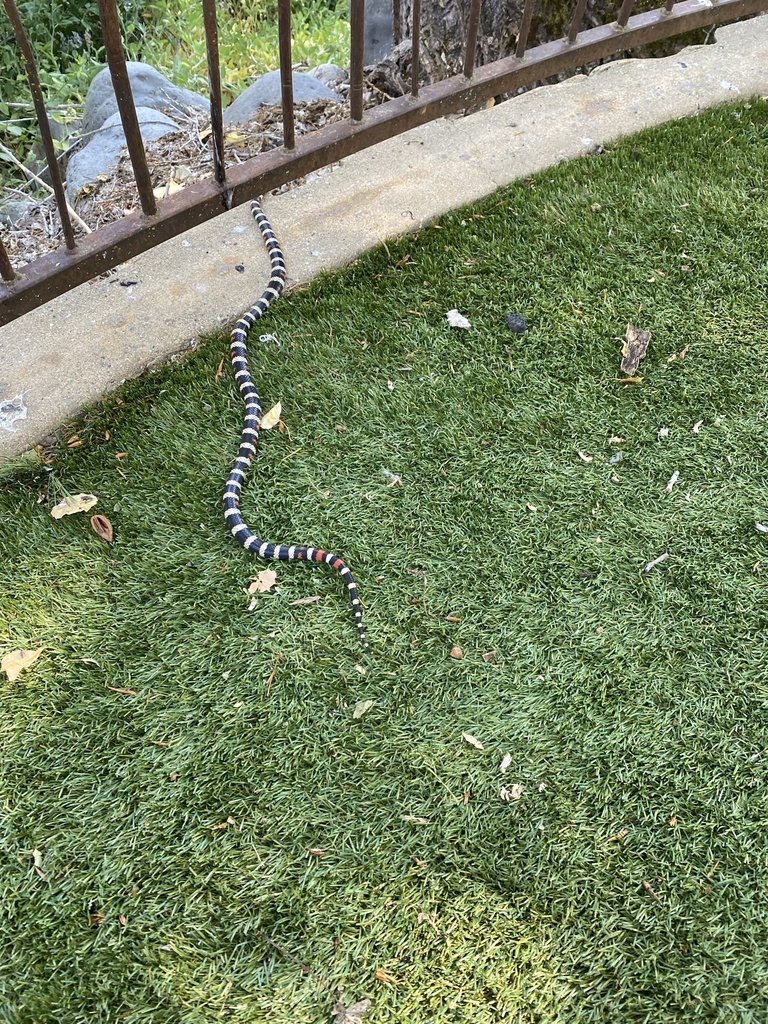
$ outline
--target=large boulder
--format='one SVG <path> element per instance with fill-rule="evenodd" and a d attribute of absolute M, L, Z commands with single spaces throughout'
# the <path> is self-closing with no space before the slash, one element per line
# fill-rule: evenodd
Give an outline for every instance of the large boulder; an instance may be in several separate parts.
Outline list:
<path fill-rule="evenodd" d="M 69 200 L 73 205 L 76 196 L 87 184 L 97 181 L 100 175 L 112 173 L 117 166 L 121 153 L 127 145 L 119 113 L 115 113 L 104 122 L 100 129 L 85 147 L 72 155 L 68 163 L 66 191 Z M 158 139 L 179 129 L 179 125 L 160 110 L 141 106 L 136 108 L 142 139 L 149 141 Z"/>
<path fill-rule="evenodd" d="M 260 107 L 278 105 L 282 103 L 280 72 L 276 70 L 262 75 L 237 97 L 223 112 L 223 122 L 225 126 L 247 124 Z M 339 103 L 343 102 L 342 97 L 327 87 L 315 77 L 304 73 L 292 72 L 294 103 L 323 99 Z"/>
<path fill-rule="evenodd" d="M 324 85 L 333 90 L 337 89 L 348 81 L 348 74 L 345 70 L 334 64 L 330 63 L 322 63 L 309 71 L 308 74 L 319 81 Z"/>
<path fill-rule="evenodd" d="M 209 114 L 210 106 L 209 100 L 187 89 L 178 87 L 150 65 L 139 62 L 127 62 L 127 69 L 135 105 L 169 112 L 173 114 L 187 115 L 190 110 Z M 90 84 L 85 102 L 82 123 L 82 133 L 96 132 L 118 109 L 117 102 L 109 71 L 107 67 L 96 75 Z"/>

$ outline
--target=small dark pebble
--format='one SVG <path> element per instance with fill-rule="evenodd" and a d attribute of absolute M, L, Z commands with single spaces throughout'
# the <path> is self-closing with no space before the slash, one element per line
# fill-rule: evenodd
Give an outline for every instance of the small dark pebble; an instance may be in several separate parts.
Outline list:
<path fill-rule="evenodd" d="M 240 264 L 235 266 L 235 270 L 240 273 L 244 273 L 245 269 L 244 265 Z"/>
<path fill-rule="evenodd" d="M 527 324 L 526 320 L 521 314 L 509 312 L 506 315 L 505 319 L 507 327 L 516 334 L 523 334 L 527 329 Z"/>
<path fill-rule="evenodd" d="M 120 286 L 127 287 L 133 286 L 138 284 L 139 282 L 138 280 L 126 279 L 120 279 L 119 282 Z"/>

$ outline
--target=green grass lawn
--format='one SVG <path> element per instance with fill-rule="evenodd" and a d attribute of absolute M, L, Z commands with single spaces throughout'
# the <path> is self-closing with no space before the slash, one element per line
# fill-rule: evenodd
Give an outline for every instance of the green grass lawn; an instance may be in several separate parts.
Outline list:
<path fill-rule="evenodd" d="M 373 654 L 362 654 L 340 579 L 323 567 L 278 564 L 275 591 L 252 597 L 244 592 L 263 565 L 232 541 L 221 515 L 221 493 L 238 440 L 243 410 L 230 375 L 217 374 L 228 340 L 208 337 L 193 357 L 131 383 L 66 430 L 43 464 L 6 472 L 0 483 L 1 650 L 44 649 L 37 662 L 12 682 L 0 676 L 0 1019 L 20 1023 L 330 1022 L 335 1001 L 372 1000 L 363 1022 L 764 1022 L 768 1013 L 768 641 L 766 603 L 768 492 L 765 469 L 768 357 L 768 103 L 756 101 L 650 131 L 506 189 L 279 302 L 263 324 L 281 346 L 252 344 L 252 368 L 266 408 L 281 400 L 287 431 L 264 433 L 242 505 L 247 521 L 267 540 L 326 546 L 347 558 L 360 588 Z M 88 512 L 55 521 L 49 511 L 66 493 L 92 492 L 116 531 L 110 547 L 91 531 Z M 638 384 L 619 384 L 622 342 L 628 322 L 653 334 Z M 246 269 L 255 299 L 267 264 L 258 255 Z M 504 325 L 507 311 L 523 313 L 530 330 L 517 336 Z M 449 328 L 445 312 L 455 307 L 472 322 L 470 331 Z"/>

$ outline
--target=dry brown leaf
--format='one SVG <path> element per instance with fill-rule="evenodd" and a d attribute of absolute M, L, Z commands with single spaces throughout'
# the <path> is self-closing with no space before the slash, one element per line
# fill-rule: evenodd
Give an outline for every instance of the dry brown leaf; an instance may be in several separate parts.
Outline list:
<path fill-rule="evenodd" d="M 301 598 L 289 603 L 289 606 L 293 607 L 294 606 L 307 605 L 321 600 L 321 595 L 316 595 L 312 596 Z"/>
<path fill-rule="evenodd" d="M 248 589 L 248 594 L 265 593 L 272 589 L 275 584 L 277 576 L 276 572 L 271 569 L 264 569 L 258 573 L 257 577 L 252 581 Z"/>
<path fill-rule="evenodd" d="M 450 657 L 456 660 L 462 659 L 464 655 L 462 648 L 458 646 L 453 646 L 449 653 Z"/>
<path fill-rule="evenodd" d="M 462 737 L 465 742 L 479 750 L 484 750 L 484 746 L 476 737 L 471 734 L 467 732 L 463 732 Z"/>
<path fill-rule="evenodd" d="M 389 984 L 398 984 L 395 978 L 389 974 L 383 969 L 377 967 L 375 974 L 376 980 Z"/>
<path fill-rule="evenodd" d="M 624 840 L 629 834 L 629 828 L 623 828 L 618 832 L 608 838 L 607 842 L 620 842 Z"/>
<path fill-rule="evenodd" d="M 260 425 L 260 430 L 269 430 L 276 426 L 280 420 L 282 410 L 281 403 L 279 402 L 275 405 L 263 415 Z"/>
<path fill-rule="evenodd" d="M 18 649 L 10 652 L 4 656 L 0 662 L 0 671 L 4 671 L 11 682 L 15 681 L 21 672 L 31 666 L 41 654 L 43 649 L 33 650 Z"/>
<path fill-rule="evenodd" d="M 626 338 L 622 350 L 621 371 L 631 377 L 635 374 L 640 362 L 646 354 L 650 338 L 650 332 L 639 329 L 629 324 L 626 331 Z"/>
<path fill-rule="evenodd" d="M 97 514 L 90 517 L 90 524 L 94 532 L 103 540 L 107 543 L 112 543 L 113 539 L 113 528 L 109 519 L 102 515 Z"/>
<path fill-rule="evenodd" d="M 236 820 L 235 820 L 231 815 L 227 817 L 226 821 L 219 823 L 215 825 L 211 826 L 211 831 L 219 831 L 224 830 L 237 824 Z"/>
<path fill-rule="evenodd" d="M 642 884 L 644 888 L 655 901 L 660 903 L 661 900 L 651 885 L 647 880 L 643 879 Z"/>
<path fill-rule="evenodd" d="M 61 500 L 51 511 L 51 516 L 55 519 L 60 519 L 64 516 L 91 509 L 97 502 L 97 497 L 91 494 L 79 493 L 80 494 L 71 495 Z"/>
<path fill-rule="evenodd" d="M 370 699 L 362 700 L 356 702 L 353 712 L 353 719 L 361 719 L 374 705 L 374 700 Z"/>
<path fill-rule="evenodd" d="M 488 664 L 492 664 L 496 662 L 497 658 L 497 652 L 493 650 L 482 653 L 482 656 L 481 656 L 484 663 Z"/>

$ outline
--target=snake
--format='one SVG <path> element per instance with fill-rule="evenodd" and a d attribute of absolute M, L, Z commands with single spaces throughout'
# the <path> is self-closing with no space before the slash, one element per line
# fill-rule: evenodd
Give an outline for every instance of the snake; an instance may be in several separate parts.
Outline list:
<path fill-rule="evenodd" d="M 245 406 L 245 412 L 238 453 L 226 483 L 223 499 L 225 521 L 233 537 L 248 551 L 265 560 L 294 561 L 324 563 L 339 574 L 348 593 L 359 639 L 364 649 L 369 650 L 356 583 L 350 569 L 342 558 L 324 549 L 303 545 L 272 544 L 256 536 L 244 521 L 240 508 L 241 490 L 248 470 L 256 455 L 262 412 L 259 395 L 249 369 L 247 343 L 251 330 L 283 292 L 286 278 L 286 265 L 281 247 L 262 208 L 260 199 L 252 199 L 251 211 L 264 243 L 270 262 L 270 279 L 262 295 L 237 322 L 230 335 L 230 358 L 236 383 Z"/>

